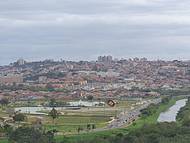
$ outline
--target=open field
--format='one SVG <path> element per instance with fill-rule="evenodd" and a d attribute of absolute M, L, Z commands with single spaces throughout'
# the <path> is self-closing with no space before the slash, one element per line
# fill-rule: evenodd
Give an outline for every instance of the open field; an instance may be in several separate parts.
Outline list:
<path fill-rule="evenodd" d="M 50 116 L 42 115 L 34 115 L 26 114 L 27 118 L 27 120 L 20 124 L 24 124 L 33 125 L 36 120 L 40 119 L 42 123 L 42 127 L 48 130 L 55 129 L 61 134 L 67 135 L 68 134 L 75 134 L 78 132 L 77 130 L 79 127 L 82 128 L 82 132 L 87 132 L 87 124 L 94 124 L 96 129 L 97 128 L 102 128 L 106 126 L 115 116 L 121 112 L 121 111 L 126 110 L 126 111 L 131 109 L 131 106 L 135 106 L 136 101 L 128 101 L 122 100 L 124 101 L 117 101 L 117 106 L 112 108 L 107 106 L 109 105 L 97 107 L 81 107 L 81 109 L 77 110 L 69 110 L 65 109 L 57 111 L 60 113 L 60 114 L 58 118 L 53 122 L 52 118 Z M 0 109 L 0 117 L 6 118 L 10 118 L 6 111 L 7 108 L 12 108 L 9 106 Z M 21 105 L 25 105 L 25 101 L 24 103 L 19 102 L 19 103 L 15 103 L 15 105 L 10 105 L 14 107 L 20 103 L 20 106 Z M 43 111 L 43 113 L 47 113 L 47 115 L 49 111 Z M 39 103 L 39 101 L 36 102 Z"/>
<path fill-rule="evenodd" d="M 67 111 L 66 110 L 65 115 L 61 116 L 57 119 L 56 118 L 55 124 L 53 124 L 52 119 L 48 116 L 43 116 L 43 123 L 45 128 L 48 129 L 57 129 L 58 131 L 62 131 L 63 134 L 61 135 L 56 136 L 56 141 L 59 142 L 63 141 L 67 143 L 74 143 L 77 141 L 92 140 L 96 138 L 106 138 L 111 136 L 115 136 L 121 133 L 126 134 L 133 130 L 137 129 L 148 123 L 156 123 L 158 117 L 160 113 L 166 110 L 170 107 L 175 104 L 176 100 L 178 100 L 178 98 L 174 98 L 167 104 L 161 104 L 157 110 L 154 114 L 145 118 L 144 119 L 140 118 L 128 127 L 124 127 L 120 129 L 113 129 L 108 131 L 92 132 L 81 132 L 78 136 L 76 128 L 80 126 L 84 128 L 86 128 L 87 123 L 95 123 L 97 128 L 100 128 L 106 125 L 106 124 L 110 119 L 110 117 L 114 116 L 117 112 L 124 108 L 123 107 L 123 106 L 118 106 L 117 104 L 117 108 L 112 108 L 112 110 L 106 109 L 106 108 L 103 110 L 99 110 L 95 108 L 85 109 L 85 108 L 78 111 Z M 31 116 L 28 116 L 28 123 L 32 123 L 34 120 L 34 116 L 29 115 Z M 126 107 L 130 107 L 135 102 L 126 102 L 126 106 Z M 1 140 L 0 143 L 7 143 L 7 141 L 5 140 Z M 125 103 L 122 103 L 122 105 L 125 105 Z M 103 112 L 105 111 L 107 110 L 107 112 Z"/>
<path fill-rule="evenodd" d="M 58 142 L 63 141 L 67 143 L 74 143 L 81 140 L 81 141 L 88 140 L 88 141 L 92 140 L 96 138 L 105 138 L 118 135 L 118 134 L 123 133 L 121 134 L 126 134 L 132 131 L 141 127 L 145 124 L 153 124 L 157 123 L 157 119 L 160 113 L 165 111 L 175 104 L 177 99 L 179 98 L 174 98 L 167 104 L 161 104 L 157 110 L 154 114 L 145 118 L 144 119 L 140 118 L 132 124 L 130 126 L 121 128 L 122 129 L 114 129 L 107 131 L 103 131 L 94 133 L 86 133 L 78 135 L 72 135 L 64 137 L 62 136 L 57 136 L 57 138 L 56 138 Z"/>

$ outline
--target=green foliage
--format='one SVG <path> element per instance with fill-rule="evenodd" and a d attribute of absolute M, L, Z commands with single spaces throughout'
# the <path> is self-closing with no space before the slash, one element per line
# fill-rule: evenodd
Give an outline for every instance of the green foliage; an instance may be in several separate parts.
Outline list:
<path fill-rule="evenodd" d="M 79 133 L 84 130 L 82 126 L 79 126 L 77 129 L 78 134 Z"/>
<path fill-rule="evenodd" d="M 141 119 L 137 120 L 133 125 L 126 129 L 119 130 L 117 134 L 116 134 L 114 130 L 109 131 L 100 133 L 89 133 L 89 135 L 83 135 L 75 137 L 75 140 L 64 140 L 65 143 L 189 143 L 190 137 L 190 130 L 189 121 L 185 121 L 187 122 L 181 126 L 177 123 L 179 122 L 165 123 L 156 123 L 157 118 L 157 114 L 158 114 L 167 108 L 168 109 L 171 105 L 175 104 L 175 100 L 173 99 L 170 100 L 164 99 L 164 101 L 158 105 L 151 104 L 148 108 L 142 111 L 147 117 L 143 118 L 146 120 L 144 120 L 146 124 L 142 124 L 142 126 L 139 126 Z M 154 122 L 152 122 L 152 117 L 155 117 Z M 185 116 L 181 117 L 184 118 Z M 187 110 L 190 111 L 190 109 Z"/>
<path fill-rule="evenodd" d="M 130 132 L 127 134 L 119 133 L 115 135 L 108 135 L 110 136 L 104 135 L 98 136 L 94 138 L 90 138 L 86 139 L 82 137 L 83 138 L 78 138 L 77 140 L 69 142 L 64 142 L 67 143 L 189 143 L 190 135 L 190 129 L 189 127 L 181 126 L 179 128 L 178 124 L 173 122 L 174 123 L 163 123 L 153 124 L 147 125 L 149 124 L 144 125 L 143 127 Z"/>
<path fill-rule="evenodd" d="M 183 124 L 181 125 L 188 126 L 190 127 L 190 98 L 189 98 L 185 106 L 181 108 L 177 115 L 177 120 Z"/>
<path fill-rule="evenodd" d="M 52 132 L 44 132 L 40 130 L 34 128 L 28 127 L 21 127 L 17 128 L 18 129 L 12 131 L 9 135 L 9 139 L 10 143 L 53 143 L 54 133 Z"/>
<path fill-rule="evenodd" d="M 6 135 L 8 135 L 12 130 L 13 129 L 12 126 L 11 126 L 8 124 L 2 124 L 0 127 L 0 133 Z"/>
<path fill-rule="evenodd" d="M 17 122 L 21 122 L 25 120 L 26 118 L 26 116 L 24 114 L 20 113 L 15 113 L 13 117 L 13 120 Z"/>
<path fill-rule="evenodd" d="M 166 143 L 183 143 L 188 142 L 190 132 L 189 128 L 185 127 L 177 127 L 179 126 L 175 123 L 158 123 L 160 124 L 146 125 L 139 129 L 134 131 L 135 132 L 131 132 L 119 141 L 120 143 L 124 143 L 128 141 L 128 143 Z M 182 142 L 181 142 L 182 138 L 184 141 Z M 186 138 L 186 140 L 184 140 L 184 139 Z"/>
<path fill-rule="evenodd" d="M 49 116 L 51 116 L 53 120 L 53 123 L 55 119 L 58 118 L 59 114 L 57 110 L 54 108 L 50 111 Z"/>
<path fill-rule="evenodd" d="M 61 107 L 71 105 L 69 103 L 62 101 L 56 101 L 55 98 L 51 98 L 49 102 L 49 106 L 52 107 Z"/>
<path fill-rule="evenodd" d="M 51 107 L 55 107 L 56 106 L 56 102 L 55 98 L 51 98 L 49 102 L 49 106 Z"/>
<path fill-rule="evenodd" d="M 158 107 L 158 105 L 152 104 L 150 105 L 146 108 L 141 110 L 140 112 L 141 112 L 142 117 L 145 117 L 153 115 L 156 111 Z"/>
<path fill-rule="evenodd" d="M 90 96 L 87 96 L 87 100 L 92 101 L 93 100 L 93 96 L 92 95 L 88 95 Z"/>
<path fill-rule="evenodd" d="M 0 100 L 0 104 L 3 106 L 5 106 L 9 104 L 9 99 L 7 98 L 3 98 Z"/>
<path fill-rule="evenodd" d="M 162 98 L 162 101 L 160 101 L 164 104 L 166 104 L 170 101 L 171 97 L 169 96 L 170 97 L 166 97 Z"/>
<path fill-rule="evenodd" d="M 150 116 L 154 114 L 154 112 L 155 114 L 157 110 L 161 104 L 165 105 L 169 103 L 171 99 L 171 97 L 170 96 L 162 98 L 162 100 L 160 104 L 152 104 L 150 105 L 146 108 L 141 110 L 140 113 L 141 111 L 141 116 L 144 117 Z"/>

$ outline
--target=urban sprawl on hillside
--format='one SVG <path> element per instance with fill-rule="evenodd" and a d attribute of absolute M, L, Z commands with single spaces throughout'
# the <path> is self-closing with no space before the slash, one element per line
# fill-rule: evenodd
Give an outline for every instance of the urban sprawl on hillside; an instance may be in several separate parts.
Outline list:
<path fill-rule="evenodd" d="M 176 60 L 172 61 L 164 61 L 162 60 L 150 61 L 145 58 L 123 59 L 120 60 L 114 59 L 110 56 L 100 56 L 97 61 L 81 61 L 77 62 L 71 61 L 59 61 L 49 60 L 34 62 L 27 62 L 21 58 L 16 62 L 9 65 L 0 67 L 0 97 L 9 96 L 18 100 L 31 99 L 42 99 L 48 97 L 53 97 L 57 99 L 78 99 L 85 98 L 92 96 L 95 98 L 118 98 L 141 97 L 160 96 L 159 89 L 168 90 L 175 90 L 188 88 L 190 84 L 190 61 L 180 61 Z"/>

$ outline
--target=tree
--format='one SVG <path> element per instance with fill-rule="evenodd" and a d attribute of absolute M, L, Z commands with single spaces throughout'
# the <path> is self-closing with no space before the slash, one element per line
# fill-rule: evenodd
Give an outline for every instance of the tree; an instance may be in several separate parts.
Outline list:
<path fill-rule="evenodd" d="M 166 97 L 162 98 L 162 101 L 160 101 L 164 104 L 168 103 L 169 102 L 171 97 Z"/>
<path fill-rule="evenodd" d="M 184 119 L 182 123 L 183 126 L 190 127 L 190 119 Z"/>
<path fill-rule="evenodd" d="M 77 129 L 78 135 L 82 130 L 83 132 L 83 127 L 79 126 Z"/>
<path fill-rule="evenodd" d="M 59 114 L 57 110 L 54 108 L 50 111 L 49 116 L 51 116 L 53 120 L 53 125 L 55 122 L 54 121 L 57 117 L 58 119 Z"/>
<path fill-rule="evenodd" d="M 55 107 L 56 106 L 56 102 L 55 98 L 51 98 L 49 104 L 50 107 Z"/>
<path fill-rule="evenodd" d="M 6 123 L 3 125 L 4 133 L 5 131 L 6 135 L 8 135 L 12 132 L 13 128 L 12 126 Z"/>
<path fill-rule="evenodd" d="M 26 117 L 24 114 L 20 113 L 15 113 L 13 117 L 13 120 L 16 122 L 20 122 L 25 121 Z"/>
<path fill-rule="evenodd" d="M 0 104 L 3 106 L 5 106 L 9 104 L 9 99 L 7 98 L 3 98 L 0 100 Z"/>
<path fill-rule="evenodd" d="M 92 101 L 93 100 L 93 96 L 92 95 L 88 95 L 90 96 L 87 96 L 87 100 Z"/>
<path fill-rule="evenodd" d="M 94 124 L 92 124 L 92 130 L 96 129 L 96 125 Z"/>
<path fill-rule="evenodd" d="M 91 129 L 91 124 L 87 124 L 87 130 L 90 131 Z"/>
<path fill-rule="evenodd" d="M 18 129 L 12 131 L 9 135 L 9 141 L 16 143 L 53 143 L 54 141 L 54 133 L 49 131 L 50 132 L 45 132 L 38 129 L 36 129 L 32 127 L 21 127 L 17 128 Z"/>

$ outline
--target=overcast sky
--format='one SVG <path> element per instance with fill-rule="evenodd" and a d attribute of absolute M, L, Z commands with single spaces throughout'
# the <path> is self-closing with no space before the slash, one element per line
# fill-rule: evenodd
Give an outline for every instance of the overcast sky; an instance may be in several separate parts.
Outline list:
<path fill-rule="evenodd" d="M 190 59 L 190 0 L 0 0 L 0 64 L 7 64 L 19 58 L 23 58 L 29 60 L 52 59 L 81 60 L 87 60 L 96 59 L 97 56 L 102 55 L 112 55 L 115 57 L 121 57 L 125 58 L 134 57 L 146 57 L 150 59 Z"/>

